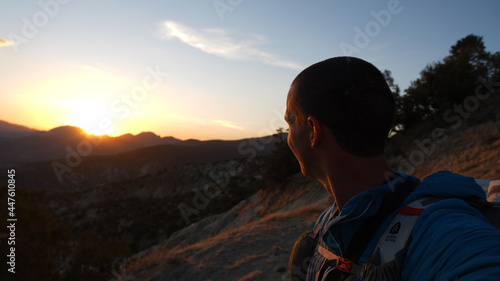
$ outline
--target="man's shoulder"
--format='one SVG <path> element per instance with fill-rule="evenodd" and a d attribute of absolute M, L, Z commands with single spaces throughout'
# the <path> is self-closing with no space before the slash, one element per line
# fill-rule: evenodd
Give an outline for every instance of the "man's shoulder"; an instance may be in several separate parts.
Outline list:
<path fill-rule="evenodd" d="M 427 201 L 431 202 L 420 215 L 414 227 L 414 239 L 418 239 L 418 235 L 422 233 L 422 239 L 433 240 L 424 238 L 429 235 L 451 235 L 450 232 L 460 233 L 467 233 L 471 231 L 481 232 L 482 231 L 491 232 L 495 235 L 500 235 L 500 231 L 484 216 L 485 207 L 492 205 L 486 199 L 486 194 L 482 187 L 480 187 L 472 177 L 467 177 L 445 171 L 440 171 L 429 176 L 422 180 L 421 184 L 417 187 L 416 191 L 407 198 L 405 204 L 413 201 L 415 197 L 423 201 Z M 438 239 L 433 242 L 440 243 Z M 473 204 L 474 201 L 479 204 Z"/>
<path fill-rule="evenodd" d="M 419 277 L 407 280 L 453 280 L 454 277 L 466 275 L 476 271 L 478 278 L 494 271 L 500 274 L 500 235 L 500 231 L 491 224 L 477 209 L 460 199 L 452 198 L 442 200 L 428 207 L 420 216 L 413 230 L 412 241 L 407 253 L 403 277 L 407 276 Z M 419 270 L 426 267 L 426 271 Z M 467 280 L 478 280 L 476 279 L 463 279 Z"/>
<path fill-rule="evenodd" d="M 416 223 L 415 228 L 425 227 L 429 228 L 431 223 L 435 228 L 459 228 L 470 229 L 470 223 L 475 221 L 476 222 L 492 224 L 484 217 L 482 212 L 465 200 L 458 198 L 445 198 L 437 201 L 425 209 L 420 216 Z"/>
<path fill-rule="evenodd" d="M 476 182 L 474 178 L 465 176 L 447 171 L 439 171 L 424 178 L 412 194 L 409 195 L 403 204 L 408 204 L 408 203 L 424 197 L 456 198 L 467 199 L 486 199 L 486 195 L 483 189 Z"/>

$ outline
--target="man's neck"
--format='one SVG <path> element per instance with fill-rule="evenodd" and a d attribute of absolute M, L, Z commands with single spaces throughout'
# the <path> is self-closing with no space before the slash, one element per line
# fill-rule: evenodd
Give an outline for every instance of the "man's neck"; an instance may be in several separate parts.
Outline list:
<path fill-rule="evenodd" d="M 383 184 L 393 173 L 383 155 L 367 158 L 358 157 L 332 158 L 325 163 L 324 176 L 317 179 L 323 184 L 327 191 L 333 195 L 340 211 L 349 200 L 356 195 L 376 186 Z"/>

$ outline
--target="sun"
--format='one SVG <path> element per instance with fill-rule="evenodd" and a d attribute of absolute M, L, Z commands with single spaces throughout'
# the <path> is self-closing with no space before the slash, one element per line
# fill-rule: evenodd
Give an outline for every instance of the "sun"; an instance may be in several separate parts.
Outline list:
<path fill-rule="evenodd" d="M 108 107 L 103 104 L 98 103 L 89 101 L 81 101 L 79 102 L 72 102 L 69 106 L 71 112 L 71 116 L 68 121 L 68 125 L 76 126 L 79 127 L 89 134 L 98 135 L 98 136 L 113 133 L 109 130 L 104 130 L 102 125 L 103 121 L 108 121 L 112 118 L 113 114 Z M 109 128 L 109 126 L 105 127 Z"/>

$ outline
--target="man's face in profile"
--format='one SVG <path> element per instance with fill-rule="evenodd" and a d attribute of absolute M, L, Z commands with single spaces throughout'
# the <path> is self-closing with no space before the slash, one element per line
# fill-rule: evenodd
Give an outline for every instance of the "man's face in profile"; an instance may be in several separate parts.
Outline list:
<path fill-rule="evenodd" d="M 311 149 L 310 145 L 309 140 L 310 129 L 306 122 L 301 123 L 299 119 L 299 114 L 298 109 L 296 105 L 295 99 L 296 91 L 296 87 L 292 84 L 288 93 L 287 99 L 287 103 L 285 115 L 285 121 L 289 124 L 289 129 L 287 141 L 290 148 L 293 153 L 297 159 L 300 165 L 302 173 L 307 176 L 311 176 L 310 171 L 310 167 Z"/>

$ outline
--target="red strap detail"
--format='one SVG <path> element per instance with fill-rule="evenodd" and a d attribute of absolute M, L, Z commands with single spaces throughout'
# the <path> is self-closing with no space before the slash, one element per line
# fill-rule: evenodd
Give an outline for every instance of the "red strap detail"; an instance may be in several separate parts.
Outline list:
<path fill-rule="evenodd" d="M 351 261 L 347 259 L 342 257 L 338 257 L 337 262 L 337 269 L 347 273 L 352 274 L 351 269 L 354 262 Z"/>
<path fill-rule="evenodd" d="M 421 214 L 425 209 L 421 208 L 415 208 L 407 206 L 403 206 L 398 212 L 399 213 L 407 215 L 412 215 L 417 216 Z"/>

